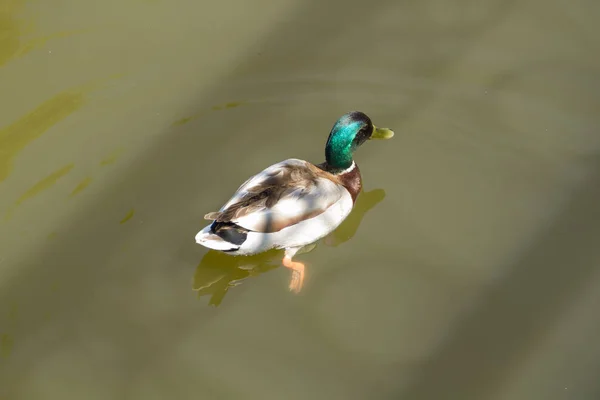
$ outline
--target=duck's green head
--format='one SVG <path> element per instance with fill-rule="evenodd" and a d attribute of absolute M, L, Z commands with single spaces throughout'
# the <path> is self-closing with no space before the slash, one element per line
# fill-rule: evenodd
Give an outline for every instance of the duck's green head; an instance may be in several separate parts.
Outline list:
<path fill-rule="evenodd" d="M 353 152 L 366 141 L 370 139 L 389 139 L 395 134 L 392 130 L 385 128 L 379 128 L 373 125 L 370 118 L 364 113 L 358 111 L 354 111 L 341 116 L 334 125 L 329 135 L 325 150 L 326 156 L 326 160 L 328 167 L 334 170 L 344 170 L 350 167 L 353 161 Z"/>

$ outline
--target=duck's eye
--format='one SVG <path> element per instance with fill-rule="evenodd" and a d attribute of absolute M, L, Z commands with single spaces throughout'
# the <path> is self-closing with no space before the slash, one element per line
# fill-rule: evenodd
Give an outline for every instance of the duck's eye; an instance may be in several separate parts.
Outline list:
<path fill-rule="evenodd" d="M 363 133 L 366 139 L 370 138 L 373 132 L 373 126 L 370 124 L 365 126 L 360 130 L 364 132 Z"/>
<path fill-rule="evenodd" d="M 354 142 L 358 145 L 362 144 L 363 143 L 369 138 L 371 134 L 371 130 L 368 126 L 364 126 L 364 127 L 360 129 L 355 138 Z"/>

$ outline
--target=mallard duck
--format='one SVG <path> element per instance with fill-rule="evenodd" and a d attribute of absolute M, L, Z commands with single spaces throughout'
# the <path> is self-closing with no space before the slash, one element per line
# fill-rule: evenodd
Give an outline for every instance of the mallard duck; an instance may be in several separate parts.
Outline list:
<path fill-rule="evenodd" d="M 331 129 L 325 148 L 325 162 L 316 165 L 304 160 L 291 158 L 272 165 L 245 181 L 219 211 L 206 214 L 204 218 L 212 222 L 195 235 L 197 244 L 232 255 L 252 255 L 272 249 L 285 249 L 282 264 L 293 271 L 289 287 L 291 291 L 298 293 L 302 288 L 305 275 L 305 265 L 292 259 L 300 249 L 324 237 L 337 228 L 350 213 L 362 188 L 362 178 L 358 167 L 353 158 L 354 151 L 368 139 L 389 139 L 395 134 L 391 129 L 374 127 L 370 118 L 362 112 L 354 111 L 341 116 Z"/>

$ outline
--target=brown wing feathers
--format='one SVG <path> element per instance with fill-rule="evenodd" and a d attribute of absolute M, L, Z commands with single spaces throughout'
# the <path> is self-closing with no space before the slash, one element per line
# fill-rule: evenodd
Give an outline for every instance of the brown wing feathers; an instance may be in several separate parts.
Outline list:
<path fill-rule="evenodd" d="M 305 167 L 300 167 L 296 165 L 284 165 L 269 174 L 255 185 L 243 189 L 243 195 L 234 203 L 229 206 L 224 210 L 216 212 L 212 212 L 205 215 L 205 219 L 220 222 L 230 222 L 257 211 L 272 208 L 281 198 L 298 191 L 302 192 L 310 189 L 317 184 L 317 181 L 322 178 L 326 178 L 330 180 L 337 181 L 337 177 L 307 162 Z M 323 211 L 315 213 L 314 211 L 306 215 L 306 219 L 316 215 Z"/>

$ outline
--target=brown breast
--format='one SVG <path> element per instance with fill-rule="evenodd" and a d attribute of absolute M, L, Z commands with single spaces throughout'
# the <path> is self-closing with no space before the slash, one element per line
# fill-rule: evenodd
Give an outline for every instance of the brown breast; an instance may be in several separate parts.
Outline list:
<path fill-rule="evenodd" d="M 355 167 L 350 171 L 346 173 L 338 175 L 341 181 L 344 186 L 349 192 L 351 196 L 354 204 L 356 201 L 356 199 L 362 188 L 362 180 L 359 168 L 357 164 L 355 164 Z"/>
<path fill-rule="evenodd" d="M 320 164 L 312 166 L 317 174 L 339 183 L 343 185 L 349 192 L 351 197 L 354 204 L 362 188 L 362 180 L 360 172 L 358 165 L 354 162 L 354 168 L 350 171 L 345 173 L 337 174 L 333 174 L 327 171 L 327 165 L 325 162 Z"/>

